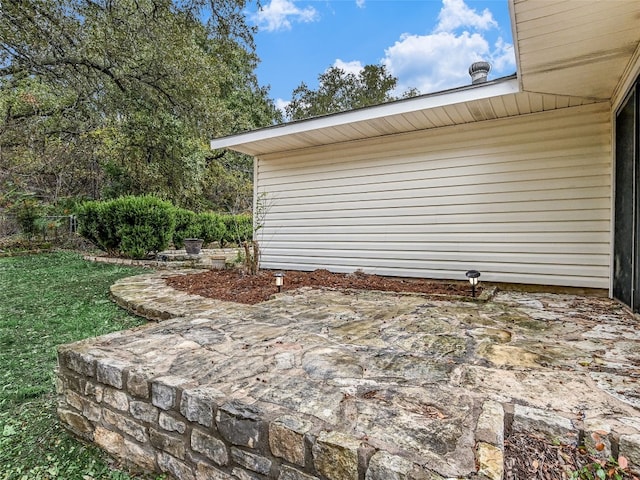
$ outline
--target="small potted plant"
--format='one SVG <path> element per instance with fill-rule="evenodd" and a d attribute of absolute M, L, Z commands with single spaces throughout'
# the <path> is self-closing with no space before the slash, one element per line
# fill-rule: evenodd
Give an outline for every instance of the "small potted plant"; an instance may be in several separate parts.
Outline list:
<path fill-rule="evenodd" d="M 199 225 L 193 225 L 186 230 L 186 238 L 184 238 L 184 243 L 185 249 L 187 254 L 192 255 L 199 255 L 204 241 L 201 234 L 201 229 Z"/>

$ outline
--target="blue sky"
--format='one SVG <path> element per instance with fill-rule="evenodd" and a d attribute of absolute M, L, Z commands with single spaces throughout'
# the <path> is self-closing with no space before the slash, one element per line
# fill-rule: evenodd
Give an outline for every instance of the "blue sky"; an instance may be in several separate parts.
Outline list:
<path fill-rule="evenodd" d="M 292 91 L 303 81 L 312 88 L 317 88 L 317 76 L 333 65 L 354 72 L 366 64 L 383 64 L 399 81 L 397 95 L 413 86 L 423 94 L 467 84 L 471 81 L 466 69 L 476 60 L 487 60 L 493 64 L 489 79 L 513 74 L 516 70 L 507 0 L 262 0 L 262 7 L 259 11 L 255 5 L 246 12 L 250 21 L 259 28 L 255 38 L 258 56 L 262 60 L 256 72 L 261 85 L 270 85 L 270 95 L 280 107 L 290 99 Z"/>

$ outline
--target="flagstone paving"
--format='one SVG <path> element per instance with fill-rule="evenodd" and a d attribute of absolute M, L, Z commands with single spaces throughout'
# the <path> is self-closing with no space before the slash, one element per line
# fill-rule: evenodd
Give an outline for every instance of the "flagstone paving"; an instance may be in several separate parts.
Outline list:
<path fill-rule="evenodd" d="M 287 480 L 502 478 L 504 431 L 537 431 L 563 443 L 592 442 L 590 434 L 596 431 L 606 445 L 602 455 L 623 454 L 640 466 L 640 336 L 636 318 L 614 301 L 604 298 L 545 293 L 499 292 L 487 303 L 383 292 L 306 289 L 277 295 L 273 300 L 257 305 L 242 305 L 185 294 L 167 287 L 160 272 L 119 280 L 110 291 L 121 306 L 160 322 L 59 348 L 60 418 L 74 433 L 146 468 L 164 471 L 183 479 L 274 479 Z"/>

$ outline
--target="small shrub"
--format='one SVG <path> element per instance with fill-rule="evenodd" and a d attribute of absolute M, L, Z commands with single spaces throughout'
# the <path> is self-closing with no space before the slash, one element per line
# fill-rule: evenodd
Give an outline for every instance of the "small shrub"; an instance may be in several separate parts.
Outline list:
<path fill-rule="evenodd" d="M 42 207 L 36 200 L 28 198 L 21 201 L 14 206 L 13 209 L 16 215 L 16 218 L 22 233 L 29 241 L 39 232 L 39 221 L 43 215 Z"/>
<path fill-rule="evenodd" d="M 125 225 L 120 227 L 121 244 L 120 247 L 121 251 L 131 258 L 141 259 L 146 257 L 150 251 L 157 251 L 161 248 L 154 248 L 156 245 L 156 233 L 150 225 Z"/>
<path fill-rule="evenodd" d="M 224 244 L 233 243 L 238 245 L 242 245 L 242 243 L 252 240 L 253 236 L 253 220 L 251 215 L 247 214 L 240 214 L 236 215 L 225 215 L 222 217 L 225 224 L 225 233 L 223 242 Z"/>
<path fill-rule="evenodd" d="M 191 235 L 194 233 L 192 228 L 196 219 L 196 214 L 192 211 L 181 208 L 174 208 L 175 222 L 175 227 L 173 235 L 173 243 L 175 247 L 179 249 L 184 247 L 184 238 L 195 238 Z"/>
<path fill-rule="evenodd" d="M 62 225 L 62 221 L 60 219 L 41 217 L 36 220 L 36 225 L 38 230 L 41 234 L 44 241 L 48 238 L 53 238 L 57 240 L 59 230 Z"/>
<path fill-rule="evenodd" d="M 111 202 L 110 210 L 112 210 L 117 233 L 120 238 L 120 250 L 125 256 L 133 258 L 143 258 L 152 252 L 157 252 L 167 248 L 173 235 L 175 224 L 174 209 L 171 203 L 164 201 L 152 196 L 128 196 L 116 199 Z"/>
<path fill-rule="evenodd" d="M 199 226 L 199 232 L 200 236 L 196 238 L 202 238 L 205 244 L 213 242 L 218 242 L 221 246 L 226 233 L 226 227 L 222 217 L 220 215 L 210 212 L 205 212 L 197 215 L 197 223 Z"/>
<path fill-rule="evenodd" d="M 110 208 L 111 202 L 89 201 L 80 205 L 77 209 L 76 214 L 78 222 L 78 233 L 102 250 L 115 255 L 119 250 L 120 238 L 118 237 L 112 212 Z"/>
<path fill-rule="evenodd" d="M 127 196 L 104 202 L 87 202 L 80 207 L 77 212 L 80 234 L 102 249 L 110 253 L 119 253 L 125 256 L 138 259 L 146 257 L 149 253 L 156 252 L 166 249 L 173 235 L 175 226 L 175 213 L 172 204 L 152 196 Z"/>
<path fill-rule="evenodd" d="M 185 234 L 185 239 L 200 239 L 204 240 L 203 237 L 202 225 L 196 220 L 186 229 Z"/>
<path fill-rule="evenodd" d="M 228 243 L 233 243 L 233 240 L 231 239 L 233 223 L 232 222 L 234 215 L 230 214 L 224 214 L 220 216 L 220 217 L 225 226 L 225 233 L 223 237 L 219 241 L 220 248 L 224 248 Z"/>

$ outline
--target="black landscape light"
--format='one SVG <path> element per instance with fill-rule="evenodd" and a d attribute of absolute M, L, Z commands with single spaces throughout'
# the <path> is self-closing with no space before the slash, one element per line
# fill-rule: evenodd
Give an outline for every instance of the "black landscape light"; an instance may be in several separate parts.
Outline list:
<path fill-rule="evenodd" d="M 278 288 L 278 289 L 279 294 L 282 290 L 282 288 L 284 281 L 284 273 L 282 272 L 278 272 L 274 274 L 275 279 L 275 283 Z"/>
<path fill-rule="evenodd" d="M 476 286 L 479 282 L 478 278 L 481 276 L 480 272 L 476 270 L 470 270 L 465 273 L 465 274 L 469 281 L 472 287 L 472 297 L 476 298 L 475 297 L 475 290 Z"/>

